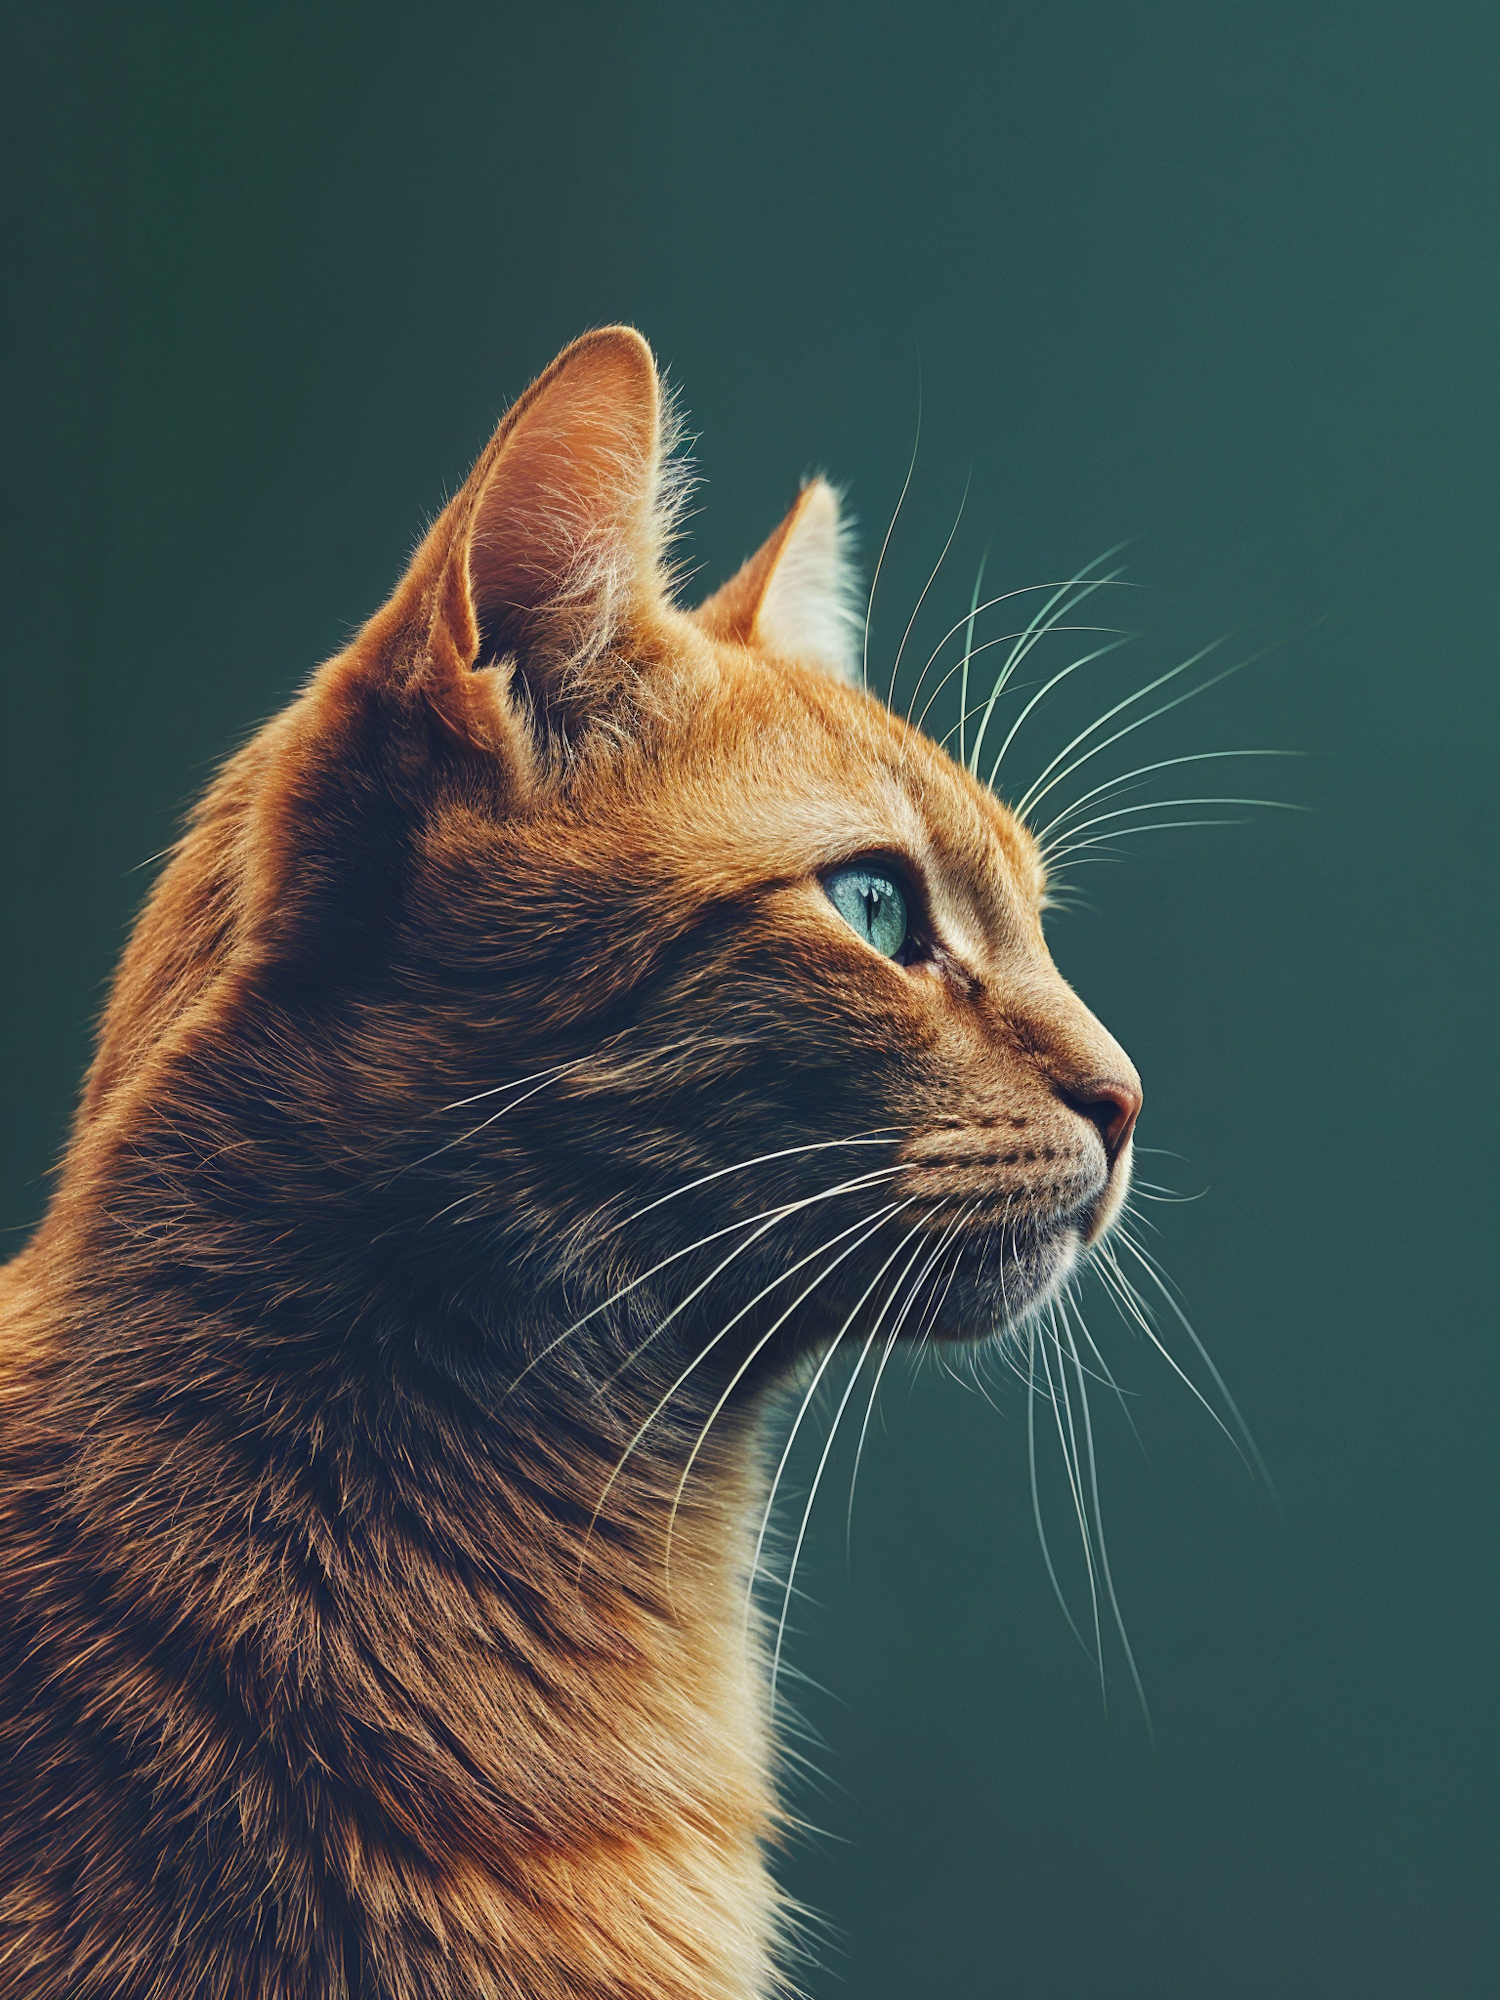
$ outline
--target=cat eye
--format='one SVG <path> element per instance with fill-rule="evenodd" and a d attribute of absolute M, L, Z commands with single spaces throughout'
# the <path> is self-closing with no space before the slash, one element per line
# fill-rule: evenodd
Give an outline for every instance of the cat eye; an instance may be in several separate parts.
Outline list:
<path fill-rule="evenodd" d="M 891 873 L 875 864 L 855 864 L 837 869 L 823 880 L 826 894 L 848 925 L 874 949 L 887 958 L 897 958 L 909 940 L 909 923 L 906 899 Z"/>

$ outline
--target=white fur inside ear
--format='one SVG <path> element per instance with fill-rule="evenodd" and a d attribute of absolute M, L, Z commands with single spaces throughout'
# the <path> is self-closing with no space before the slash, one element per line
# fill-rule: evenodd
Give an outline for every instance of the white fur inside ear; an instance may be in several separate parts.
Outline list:
<path fill-rule="evenodd" d="M 863 623 L 863 602 L 853 555 L 853 532 L 842 516 L 839 494 L 821 477 L 809 483 L 756 613 L 756 637 L 770 650 L 823 667 L 852 684 L 859 679 L 859 641 Z"/>

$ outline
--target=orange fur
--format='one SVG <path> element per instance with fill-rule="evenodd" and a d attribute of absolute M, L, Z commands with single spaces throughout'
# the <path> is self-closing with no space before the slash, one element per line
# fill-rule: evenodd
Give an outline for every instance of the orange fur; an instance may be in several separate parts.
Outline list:
<path fill-rule="evenodd" d="M 141 917 L 120 968 L 50 1214 L 0 1280 L 0 1674 L 0 1997 L 49 2000 L 152 1996 L 757 1996 L 776 1990 L 782 1919 L 764 1855 L 778 1828 L 764 1665 L 744 1598 L 764 1484 L 758 1414 L 791 1360 L 833 1336 L 895 1237 L 880 1233 L 778 1327 L 792 1264 L 891 1201 L 901 1230 L 965 1223 L 940 1334 L 993 1334 L 1057 1280 L 1120 1200 L 1140 1088 L 1127 1060 L 1051 967 L 1039 924 L 1040 863 L 1026 830 L 936 746 L 795 646 L 797 610 L 836 554 L 836 502 L 823 487 L 700 613 L 677 608 L 666 567 L 673 492 L 658 376 L 640 336 L 610 328 L 576 342 L 517 403 L 386 606 L 212 784 Z M 866 854 L 898 859 L 911 885 L 922 950 L 886 961 L 843 924 L 820 884 L 826 870 Z M 810 506 L 827 532 L 766 640 L 766 596 Z"/>

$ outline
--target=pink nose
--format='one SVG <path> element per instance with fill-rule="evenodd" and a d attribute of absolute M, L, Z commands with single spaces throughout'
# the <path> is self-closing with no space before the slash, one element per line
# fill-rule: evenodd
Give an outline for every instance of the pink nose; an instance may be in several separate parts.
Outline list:
<path fill-rule="evenodd" d="M 1114 1164 L 1127 1144 L 1142 1106 L 1143 1096 L 1139 1083 L 1105 1079 L 1092 1079 L 1081 1087 L 1075 1086 L 1063 1093 L 1071 1107 L 1098 1127 L 1110 1166 Z"/>

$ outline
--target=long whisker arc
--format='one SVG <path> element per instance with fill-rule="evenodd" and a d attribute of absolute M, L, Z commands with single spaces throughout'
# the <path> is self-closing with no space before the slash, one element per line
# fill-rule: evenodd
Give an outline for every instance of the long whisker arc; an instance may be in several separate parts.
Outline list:
<path fill-rule="evenodd" d="M 962 520 L 972 478 L 972 471 L 967 479 L 958 510 L 942 550 L 912 610 L 893 662 L 887 692 L 887 708 L 893 707 L 896 685 L 905 649 L 923 605 L 942 568 Z"/>
<path fill-rule="evenodd" d="M 1119 1639 L 1149 1736 L 1155 1736 L 1149 1706 L 1118 1600 L 1110 1566 L 1103 1523 L 1097 1467 L 1086 1378 L 1065 1315 L 1061 1326 L 1067 1339 L 1067 1358 L 1073 1362 L 1078 1390 L 1080 1418 L 1085 1444 L 1099 1566 Z"/>
<path fill-rule="evenodd" d="M 1148 1456 L 1138 1428 L 1131 1413 L 1125 1392 L 1116 1379 L 1086 1323 L 1076 1291 L 1070 1289 L 1066 1299 L 1078 1331 L 1086 1342 L 1098 1366 L 1102 1379 L 1114 1395 L 1143 1457 Z"/>
<path fill-rule="evenodd" d="M 936 663 L 946 645 L 962 629 L 965 633 L 965 652 L 939 685 L 944 686 L 953 673 L 963 673 L 964 657 L 974 658 L 996 646 L 1029 637 L 1035 629 L 1035 619 L 1020 629 L 993 638 L 978 648 L 973 647 L 974 626 L 979 616 L 1017 598 L 1046 590 L 1066 592 L 1077 579 L 1020 586 L 980 601 L 977 594 L 988 559 L 988 550 L 981 564 L 970 611 L 948 628 L 927 658 L 914 686 L 907 708 L 908 716 L 927 674 Z M 1054 621 L 1044 625 L 1042 631 L 1105 629 L 1061 626 Z M 1118 573 L 1100 582 L 1133 589 L 1139 586 L 1122 584 Z M 976 704 L 975 714 L 982 704 Z"/>
<path fill-rule="evenodd" d="M 1043 841 L 1076 812 L 1097 798 L 1128 788 L 1132 780 L 1140 779 L 1159 771 L 1197 762 L 1243 757 L 1290 757 L 1300 753 L 1269 749 L 1246 748 L 1199 752 L 1163 759 L 1138 767 L 1095 785 L 1064 807 L 1044 826 L 1036 831 L 1036 837 Z"/>
<path fill-rule="evenodd" d="M 1162 821 L 1117 829 L 1108 836 L 1098 836 L 1065 845 L 1047 857 L 1052 867 L 1076 853 L 1121 858 L 1121 852 L 1110 843 L 1145 833 L 1207 827 L 1236 826 L 1247 824 L 1243 819 L 1201 818 Z"/>
<path fill-rule="evenodd" d="M 1120 635 L 1107 644 L 1069 663 L 1043 684 L 1021 710 L 1012 724 L 992 764 L 987 782 L 988 787 L 993 791 L 1000 768 L 1011 746 L 1027 721 L 1052 691 L 1075 672 L 1119 650 L 1129 642 L 1129 635 Z"/>
<path fill-rule="evenodd" d="M 796 1309 L 806 1301 L 840 1263 L 864 1245 L 887 1221 L 910 1205 L 917 1197 L 910 1197 L 905 1201 L 888 1205 L 879 1211 L 862 1234 L 834 1258 L 779 1316 L 748 1352 L 717 1399 L 701 1429 L 685 1464 L 674 1494 L 667 1532 L 666 1560 L 669 1576 L 673 1524 L 694 1465 L 713 1426 L 734 1391 L 757 1358 Z M 813 1255 L 820 1254 L 840 1238 L 834 1236 Z M 768 1286 L 751 1303 L 752 1308 L 772 1287 Z M 686 1379 L 686 1370 L 669 1395 Z M 749 1311 L 748 1306 L 736 1315 L 736 1321 Z"/>
<path fill-rule="evenodd" d="M 802 1515 L 788 1571 L 774 1645 L 770 1678 L 771 1697 L 774 1702 L 787 1621 L 799 1562 L 813 1508 L 843 1415 L 878 1332 L 881 1322 L 922 1251 L 920 1243 L 892 1289 L 872 1326 L 837 1407 L 814 1474 Z M 933 1209 L 924 1216 L 911 1234 L 925 1227 L 940 1210 Z M 836 1341 L 829 1349 L 829 1359 L 839 1346 Z"/>
<path fill-rule="evenodd" d="M 1093 1656 L 1074 1618 L 1056 1571 L 1046 1531 L 1038 1487 L 1035 1427 L 1036 1369 L 1039 1329 L 1033 1324 L 1027 1327 L 1027 1423 L 1029 1480 L 1034 1522 L 1046 1570 L 1055 1596 L 1069 1629 L 1088 1659 L 1093 1663 Z"/>
<path fill-rule="evenodd" d="M 606 1234 L 616 1234 L 663 1206 L 727 1176 L 796 1156 L 847 1146 L 884 1145 L 897 1128 L 868 1128 L 862 1133 L 838 1139 L 817 1141 L 760 1154 L 704 1174 L 651 1201 L 610 1227 Z"/>
<path fill-rule="evenodd" d="M 1094 1649 L 1089 1655 L 1099 1673 L 1100 1695 L 1107 1707 L 1110 1696 L 1104 1675 L 1104 1643 L 1098 1618 L 1098 1577 L 1094 1572 L 1094 1539 L 1088 1523 L 1088 1507 L 1084 1502 L 1084 1475 L 1078 1459 L 1078 1441 L 1072 1420 L 1072 1403 L 1068 1397 L 1068 1379 L 1062 1368 L 1062 1348 L 1052 1306 L 1048 1306 L 1048 1325 L 1036 1327 L 1036 1349 L 1042 1358 L 1042 1365 L 1062 1453 L 1062 1468 L 1068 1477 L 1068 1484 L 1078 1524 L 1078 1539 L 1084 1553 L 1084 1569 L 1088 1575 L 1088 1602 L 1094 1626 Z M 1058 1356 L 1058 1373 L 1054 1380 L 1046 1346 L 1049 1327 Z"/>
<path fill-rule="evenodd" d="M 860 1312 L 904 1247 L 921 1229 L 919 1222 L 899 1242 L 880 1266 L 838 1330 L 812 1377 L 791 1427 L 773 1477 L 752 1556 L 747 1578 L 744 1619 L 747 1636 L 753 1604 L 754 1585 L 760 1572 L 761 1556 L 780 1484 L 813 1395 L 834 1353 Z"/>
<path fill-rule="evenodd" d="M 1135 1323 L 1228 1440 L 1248 1472 L 1253 1473 L 1254 1468 L 1237 1438 L 1163 1342 L 1142 1300 L 1118 1264 L 1111 1246 L 1105 1245 L 1096 1266 L 1102 1280 L 1130 1319 Z M 1122 1233 L 1117 1224 L 1115 1235 L 1123 1240 Z"/>
<path fill-rule="evenodd" d="M 1142 1265 L 1192 1342 L 1236 1424 L 1245 1447 L 1278 1513 L 1284 1512 L 1277 1488 L 1251 1431 L 1216 1364 L 1172 1292 L 1165 1276 L 1149 1253 L 1124 1228 L 1117 1228 L 1116 1235 Z"/>
<path fill-rule="evenodd" d="M 1068 829 L 1067 838 L 1071 840 L 1097 826 L 1147 812 L 1194 807 L 1236 807 L 1307 812 L 1309 808 L 1288 802 L 1254 797 L 1181 797 L 1143 801 L 1082 820 Z M 1044 857 L 1054 851 L 1045 843 L 1040 843 Z M 1148 830 L 1144 828 L 1121 827 L 1120 832 Z"/>
<path fill-rule="evenodd" d="M 851 1232 L 864 1232 L 824 1269 L 777 1320 L 772 1333 L 805 1301 L 836 1265 L 864 1243 L 888 1216 L 907 1204 L 888 1205 L 873 1218 L 867 1216 L 818 1245 L 765 1286 L 718 1330 L 668 1388 L 630 1439 L 602 1489 L 590 1523 L 590 1535 L 607 1498 L 625 1465 L 651 1426 L 698 1367 L 762 1299 Z M 670 1546 L 672 1526 L 690 1468 L 713 1421 L 713 1415 L 702 1432 L 678 1486 L 668 1527 L 665 1561 L 670 1575 Z M 712 1414 L 717 1415 L 727 1397 L 727 1390 Z M 752 1352 L 757 1354 L 770 1337 L 769 1333 Z M 736 1376 L 736 1382 L 749 1364 L 748 1359 Z"/>
<path fill-rule="evenodd" d="M 1138 718 L 1095 745 L 1060 772 L 1055 769 L 1096 731 L 1124 710 L 1193 667 L 1222 646 L 1231 635 L 1225 634 L 1119 703 L 1084 730 L 1052 760 L 1013 810 L 1027 822 L 1039 801 L 1074 772 L 1117 741 L 1203 694 L 1278 649 L 1274 646 L 1263 648 L 1242 658 Z"/>
<path fill-rule="evenodd" d="M 384 1185 L 388 1187 L 402 1176 L 467 1143 L 507 1114 L 557 1081 L 597 1059 L 600 1051 L 594 1050 L 587 1055 L 516 1080 L 445 1107 L 444 1112 L 460 1109 L 485 1098 L 513 1090 L 520 1091 L 520 1095 L 512 1099 L 468 1131 L 444 1142 L 419 1158 L 403 1163 Z"/>
<path fill-rule="evenodd" d="M 1118 571 L 1107 580 L 1096 578 L 1086 583 L 1091 572 L 1129 545 L 1123 541 L 1086 564 L 1066 585 L 1060 587 L 1041 607 L 1032 623 L 1021 636 L 997 676 L 982 712 L 980 726 L 970 751 L 968 766 L 970 773 L 977 776 L 984 740 L 996 705 L 1020 661 L 1047 629 L 1046 622 L 1058 607 L 1057 617 L 1064 616 L 1105 584 L 1116 580 Z M 1078 595 L 1063 604 L 1068 591 L 1077 589 Z"/>
<path fill-rule="evenodd" d="M 1059 772 L 1058 768 L 1093 735 L 1120 714 L 1190 670 L 1227 643 L 1230 633 L 1221 636 L 1120 700 L 1084 728 L 1047 764 L 1013 808 L 1018 817 L 1028 820 L 1037 803 L 1083 763 L 1129 731 L 1124 729 L 1092 749 L 1074 764 Z M 1211 680 L 1203 685 L 1205 689 L 1215 683 Z"/>
<path fill-rule="evenodd" d="M 974 630 L 989 552 L 987 548 L 979 563 L 968 615 L 961 669 L 959 716 L 959 762 L 967 769 L 967 754 L 965 744 L 965 731 L 968 700 L 968 681 L 970 664 L 973 654 Z"/>
<path fill-rule="evenodd" d="M 846 1521 L 846 1559 L 852 1551 L 852 1522 L 856 1487 L 865 1441 L 882 1378 L 900 1335 L 901 1325 L 899 1319 L 887 1337 L 874 1374 L 858 1437 L 851 1475 Z M 975 1205 L 971 1202 L 949 1226 L 940 1241 L 928 1268 L 959 1230 Z M 959 1265 L 956 1258 L 954 1265 L 954 1275 Z M 950 1273 L 949 1288 L 953 1281 Z"/>
<path fill-rule="evenodd" d="M 918 373 L 917 413 L 912 452 L 896 505 L 887 528 L 873 572 L 864 623 L 861 664 L 861 688 L 869 691 L 868 660 L 870 629 L 877 589 L 891 539 L 901 514 L 914 471 L 920 443 L 922 423 L 922 385 L 919 359 Z"/>
<path fill-rule="evenodd" d="M 1054 620 L 1035 635 L 1038 639 L 1056 634 L 1108 634 L 1120 645 L 1133 640 L 1137 635 L 1118 627 L 1077 623 L 1062 623 Z M 924 727 L 927 715 L 955 675 L 962 674 L 965 661 L 961 656 L 936 682 L 914 725 L 919 731 Z M 986 653 L 1000 646 L 1031 636 L 1030 627 L 997 635 L 974 647 L 968 657 L 970 665 Z M 959 721 L 939 741 L 944 748 L 970 716 L 983 712 L 986 703 L 976 703 L 972 709 L 965 709 L 962 692 Z M 903 744 L 903 758 L 907 752 Z"/>
<path fill-rule="evenodd" d="M 790 1203 L 726 1224 L 668 1255 L 616 1290 L 612 1295 L 566 1327 L 532 1357 L 503 1393 L 507 1398 L 536 1367 L 581 1328 L 667 1268 L 713 1242 L 763 1221 L 770 1225 L 815 1204 L 887 1181 L 904 1170 L 898 1164 L 866 1173 Z"/>

